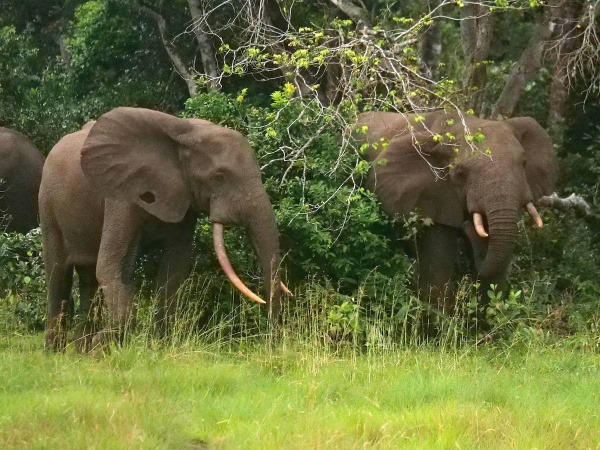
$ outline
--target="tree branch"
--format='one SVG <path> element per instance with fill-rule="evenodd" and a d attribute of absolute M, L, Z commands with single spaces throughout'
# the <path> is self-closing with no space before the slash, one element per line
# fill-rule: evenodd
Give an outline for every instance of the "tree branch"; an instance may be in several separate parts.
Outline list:
<path fill-rule="evenodd" d="M 186 83 L 190 97 L 196 96 L 197 90 L 195 78 L 193 73 L 184 62 L 176 47 L 172 43 L 168 36 L 167 26 L 166 21 L 162 15 L 146 6 L 142 6 L 136 3 L 139 9 L 142 13 L 156 21 L 160 34 L 163 45 L 176 70 Z"/>
<path fill-rule="evenodd" d="M 471 106 L 478 115 L 481 111 L 483 103 L 483 89 L 487 81 L 487 67 L 485 63 L 489 56 L 493 33 L 493 26 L 492 17 L 488 8 L 479 4 L 474 3 L 465 5 L 461 10 L 461 39 L 466 65 L 465 79 L 464 83 L 469 97 L 473 99 Z"/>
<path fill-rule="evenodd" d="M 435 21 L 428 26 L 422 34 L 419 46 L 419 68 L 421 73 L 424 77 L 434 81 L 439 81 L 439 65 L 442 48 L 442 32 L 439 21 Z M 443 0 L 428 0 L 430 10 L 439 8 Z"/>
<path fill-rule="evenodd" d="M 583 2 L 576 0 L 565 0 L 555 17 L 556 27 L 554 33 L 556 37 L 556 53 L 554 58 L 552 83 L 550 89 L 548 119 L 548 127 L 556 142 L 562 142 L 563 125 L 568 106 L 569 82 L 569 65 L 568 61 L 571 54 L 573 54 L 581 44 L 581 34 L 575 32 L 579 23 L 583 8 Z"/>
<path fill-rule="evenodd" d="M 188 0 L 191 15 L 194 25 L 193 29 L 198 43 L 198 49 L 209 89 L 216 90 L 220 88 L 218 67 L 210 35 L 206 31 L 204 25 L 204 14 L 200 5 L 200 0 Z"/>
<path fill-rule="evenodd" d="M 573 209 L 580 215 L 584 217 L 593 217 L 598 215 L 593 212 L 591 205 L 581 197 L 575 194 L 572 194 L 565 198 L 560 198 L 555 191 L 551 196 L 546 196 L 542 197 L 538 200 L 537 204 L 541 206 L 551 207 L 563 211 L 567 211 Z"/>
<path fill-rule="evenodd" d="M 355 5 L 351 0 L 330 0 L 332 4 L 345 14 L 352 20 L 356 23 L 359 28 L 373 28 L 370 20 L 368 11 L 363 7 Z"/>
<path fill-rule="evenodd" d="M 523 52 L 519 60 L 513 67 L 501 94 L 492 109 L 491 117 L 495 119 L 503 117 L 511 117 L 526 86 L 534 77 L 542 65 L 542 52 L 544 42 L 550 38 L 554 25 L 551 20 L 553 13 L 552 11 L 561 0 L 551 0 L 545 8 L 540 20 L 535 27 L 531 37 L 526 48 Z"/>

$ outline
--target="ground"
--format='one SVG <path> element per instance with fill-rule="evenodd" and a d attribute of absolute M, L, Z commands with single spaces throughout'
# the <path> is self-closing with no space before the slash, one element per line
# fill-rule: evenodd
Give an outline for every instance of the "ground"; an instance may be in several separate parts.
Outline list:
<path fill-rule="evenodd" d="M 219 448 L 268 449 L 433 448 L 516 448 L 600 448 L 600 355 L 590 350 L 528 343 L 501 346 L 423 347 L 392 348 L 379 351 L 337 351 L 313 345 L 291 345 L 285 342 L 231 342 L 215 346 L 196 343 L 158 348 L 140 341 L 102 355 L 50 354 L 43 351 L 42 334 L 20 335 L 13 333 L 0 338 L 0 448 L 186 449 Z"/>

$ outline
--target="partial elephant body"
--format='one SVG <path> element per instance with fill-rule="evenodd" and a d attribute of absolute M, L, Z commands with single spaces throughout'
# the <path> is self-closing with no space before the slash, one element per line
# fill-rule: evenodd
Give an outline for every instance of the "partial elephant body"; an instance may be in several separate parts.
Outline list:
<path fill-rule="evenodd" d="M 0 230 L 25 233 L 38 226 L 38 191 L 40 184 L 44 162 L 44 157 L 31 141 L 22 134 L 10 129 L 0 127 Z"/>
<path fill-rule="evenodd" d="M 485 284 L 503 284 L 517 238 L 517 222 L 525 206 L 541 227 L 541 219 L 532 204 L 542 196 L 552 194 L 558 175 L 558 167 L 550 138 L 535 120 L 525 117 L 499 121 L 485 120 L 462 113 L 439 110 L 424 114 L 402 114 L 383 112 L 367 112 L 360 115 L 357 123 L 356 139 L 363 144 L 367 160 L 374 162 L 368 178 L 368 187 L 375 192 L 385 212 L 391 216 L 404 216 L 415 210 L 422 216 L 431 218 L 434 224 L 426 228 L 417 243 L 421 292 L 436 298 L 439 308 L 447 308 L 453 295 L 452 280 L 458 260 L 458 239 L 466 239 L 477 274 Z"/>
<path fill-rule="evenodd" d="M 163 289 L 156 318 L 160 332 L 166 332 L 175 293 L 190 271 L 194 228 L 199 213 L 206 213 L 215 225 L 240 225 L 248 228 L 267 280 L 267 298 L 277 314 L 280 290 L 276 271 L 279 260 L 278 233 L 272 208 L 260 179 L 260 170 L 246 139 L 239 133 L 199 119 L 181 119 L 153 111 L 134 108 L 117 108 L 85 126 L 81 131 L 65 136 L 50 152 L 44 170 L 40 192 L 40 204 L 45 263 L 48 283 L 48 315 L 46 342 L 49 348 L 59 349 L 65 346 L 66 316 L 72 308 L 70 297 L 73 268 L 79 273 L 82 309 L 91 313 L 81 332 L 80 345 L 86 350 L 103 340 L 107 333 L 122 335 L 124 328 L 134 322 L 134 264 L 140 250 L 148 243 L 158 244 L 162 249 L 157 284 Z M 108 313 L 106 330 L 98 330 L 93 317 L 96 311 L 93 301 L 99 283 Z"/>

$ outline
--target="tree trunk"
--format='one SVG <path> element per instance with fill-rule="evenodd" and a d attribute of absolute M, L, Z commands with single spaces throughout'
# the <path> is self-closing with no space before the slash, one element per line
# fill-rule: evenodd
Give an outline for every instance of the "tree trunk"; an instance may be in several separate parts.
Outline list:
<path fill-rule="evenodd" d="M 550 0 L 533 29 L 532 35 L 525 50 L 522 54 L 519 60 L 513 67 L 500 96 L 493 107 L 491 115 L 492 119 L 511 117 L 527 85 L 536 75 L 542 64 L 542 54 L 544 42 L 550 38 L 554 24 L 552 22 L 553 11 L 561 0 Z"/>
<path fill-rule="evenodd" d="M 493 24 L 490 12 L 487 7 L 477 4 L 466 4 L 461 10 L 461 38 L 466 67 L 464 82 L 468 98 L 472 99 L 470 106 L 479 115 L 482 111 L 484 96 L 484 90 L 487 80 L 487 67 L 486 62 L 489 56 L 493 32 Z"/>
<path fill-rule="evenodd" d="M 553 65 L 554 69 L 550 91 L 549 109 L 548 116 L 548 127 L 553 138 L 554 142 L 562 142 L 563 126 L 564 120 L 567 112 L 569 88 L 568 65 L 568 59 L 570 54 L 575 51 L 580 43 L 579 35 L 576 31 L 578 20 L 581 16 L 583 8 L 583 2 L 576 0 L 565 0 L 555 16 L 556 27 L 554 33 L 557 40 L 557 53 L 554 57 Z"/>
<path fill-rule="evenodd" d="M 442 48 L 442 34 L 439 19 L 427 27 L 422 36 L 419 47 L 420 61 L 419 68 L 422 75 L 429 80 L 435 81 L 439 81 L 439 65 Z M 441 0 L 429 0 L 429 9 L 434 10 L 441 4 Z"/>
<path fill-rule="evenodd" d="M 138 5 L 140 12 L 146 15 L 156 21 L 159 31 L 162 43 L 177 72 L 184 80 L 187 86 L 190 97 L 194 97 L 197 92 L 195 77 L 193 72 L 183 60 L 177 49 L 173 44 L 168 36 L 167 25 L 166 21 L 162 15 L 148 7 Z"/>
<path fill-rule="evenodd" d="M 197 41 L 204 74 L 206 78 L 209 89 L 216 90 L 220 90 L 219 72 L 210 34 L 207 32 L 204 24 L 205 20 L 204 13 L 200 4 L 200 0 L 188 0 L 188 3 L 193 23 L 193 28 Z"/>
<path fill-rule="evenodd" d="M 63 33 L 53 35 L 54 40 L 59 47 L 61 58 L 67 69 L 70 67 L 71 58 L 71 54 L 67 46 L 66 37 Z"/>

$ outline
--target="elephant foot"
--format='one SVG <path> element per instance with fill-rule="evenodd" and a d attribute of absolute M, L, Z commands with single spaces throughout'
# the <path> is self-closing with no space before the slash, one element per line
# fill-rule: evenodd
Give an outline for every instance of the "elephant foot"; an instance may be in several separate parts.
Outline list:
<path fill-rule="evenodd" d="M 89 326 L 84 326 L 77 332 L 73 343 L 74 343 L 75 348 L 78 353 L 88 353 L 92 350 L 93 346 L 93 340 L 95 333 L 93 327 Z"/>
<path fill-rule="evenodd" d="M 66 347 L 66 337 L 62 333 L 59 335 L 55 333 L 46 333 L 45 344 L 45 350 L 53 352 L 63 352 Z"/>
<path fill-rule="evenodd" d="M 46 329 L 45 336 L 45 348 L 47 351 L 58 352 L 64 351 L 67 343 L 65 327 L 61 324 L 57 324 L 54 326 Z"/>
<path fill-rule="evenodd" d="M 122 329 L 112 329 L 106 328 L 92 335 L 91 343 L 89 352 L 93 354 L 106 352 L 113 343 L 119 346 L 123 346 L 125 339 L 125 331 Z"/>

